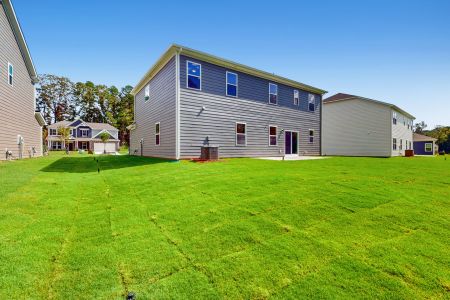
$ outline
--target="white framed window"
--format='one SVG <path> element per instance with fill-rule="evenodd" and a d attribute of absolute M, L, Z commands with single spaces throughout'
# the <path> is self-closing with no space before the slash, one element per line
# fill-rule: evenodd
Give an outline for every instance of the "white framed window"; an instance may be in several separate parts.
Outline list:
<path fill-rule="evenodd" d="M 309 130 L 309 142 L 310 144 L 314 143 L 314 130 L 310 129 Z"/>
<path fill-rule="evenodd" d="M 158 123 L 155 123 L 155 145 L 160 145 L 160 122 L 156 122 Z"/>
<path fill-rule="evenodd" d="M 187 88 L 199 90 L 201 90 L 201 64 L 192 62 L 191 61 L 187 61 L 186 67 L 187 69 L 187 73 L 186 71 L 187 77 Z"/>
<path fill-rule="evenodd" d="M 393 112 L 393 124 L 396 125 L 397 123 L 397 113 L 395 112 Z"/>
<path fill-rule="evenodd" d="M 144 101 L 148 101 L 150 97 L 150 85 L 148 84 L 145 88 L 145 92 Z"/>
<path fill-rule="evenodd" d="M 277 146 L 277 126 L 269 125 L 269 146 Z"/>
<path fill-rule="evenodd" d="M 87 129 L 80 129 L 81 137 L 88 137 L 88 134 L 89 130 Z"/>
<path fill-rule="evenodd" d="M 236 145 L 239 146 L 246 146 L 247 144 L 247 138 L 246 140 L 247 134 L 246 127 L 246 123 L 244 123 L 236 122 L 235 130 L 236 138 L 235 136 Z"/>
<path fill-rule="evenodd" d="M 391 149 L 396 150 L 397 150 L 397 139 L 395 138 L 393 138 L 393 148 Z"/>
<path fill-rule="evenodd" d="M 62 145 L 61 141 L 52 141 L 52 149 L 55 150 L 60 150 L 62 149 Z"/>
<path fill-rule="evenodd" d="M 309 94 L 308 97 L 308 110 L 312 112 L 315 111 L 315 95 L 313 94 Z"/>
<path fill-rule="evenodd" d="M 55 129 L 50 128 L 49 131 L 49 135 L 52 136 L 53 136 L 57 135 L 57 130 Z"/>
<path fill-rule="evenodd" d="M 14 68 L 12 64 L 8 62 L 8 84 L 12 86 L 13 86 L 14 72 Z"/>
<path fill-rule="evenodd" d="M 294 90 L 294 97 L 293 101 L 294 105 L 298 106 L 299 104 L 299 92 L 298 90 Z"/>
<path fill-rule="evenodd" d="M 70 129 L 70 135 L 73 136 L 74 136 L 75 129 Z"/>
<path fill-rule="evenodd" d="M 433 150 L 433 143 L 425 143 L 425 152 L 432 152 Z"/>
<path fill-rule="evenodd" d="M 81 143 L 81 149 L 84 150 L 88 150 L 88 142 L 84 141 L 82 142 Z"/>
<path fill-rule="evenodd" d="M 238 91 L 238 75 L 235 73 L 227 71 L 226 74 L 226 95 L 228 96 L 237 97 Z"/>
<path fill-rule="evenodd" d="M 278 86 L 276 84 L 270 83 L 269 84 L 269 103 L 272 104 L 277 104 L 278 92 Z"/>
<path fill-rule="evenodd" d="M 404 140 L 400 139 L 399 148 L 399 150 L 403 150 L 403 141 Z"/>

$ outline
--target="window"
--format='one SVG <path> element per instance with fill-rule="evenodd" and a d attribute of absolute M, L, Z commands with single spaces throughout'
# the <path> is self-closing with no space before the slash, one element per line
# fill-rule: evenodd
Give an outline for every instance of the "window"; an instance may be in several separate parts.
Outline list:
<path fill-rule="evenodd" d="M 309 143 L 312 143 L 310 144 L 314 143 L 314 130 L 311 130 L 310 128 L 309 133 Z"/>
<path fill-rule="evenodd" d="M 308 110 L 311 111 L 315 111 L 315 95 L 313 94 L 309 94 L 308 99 Z"/>
<path fill-rule="evenodd" d="M 294 105 L 297 105 L 298 107 L 299 103 L 299 92 L 298 90 L 294 90 L 294 101 L 293 99 Z"/>
<path fill-rule="evenodd" d="M 402 141 L 402 139 L 400 139 L 399 150 L 402 150 L 403 146 Z"/>
<path fill-rule="evenodd" d="M 52 141 L 52 149 L 55 150 L 61 150 L 62 148 L 62 143 L 59 141 Z"/>
<path fill-rule="evenodd" d="M 273 126 L 269 125 L 269 145 L 272 146 L 277 146 L 277 126 Z"/>
<path fill-rule="evenodd" d="M 433 144 L 431 143 L 425 143 L 425 152 L 432 152 L 432 150 Z"/>
<path fill-rule="evenodd" d="M 394 125 L 397 124 L 397 113 L 395 112 L 393 112 L 393 123 Z"/>
<path fill-rule="evenodd" d="M 201 90 L 201 65 L 193 62 L 187 61 L 187 87 L 193 89 Z"/>
<path fill-rule="evenodd" d="M 50 127 L 49 131 L 49 135 L 53 136 L 56 135 L 57 135 L 57 130 L 55 129 L 51 129 Z"/>
<path fill-rule="evenodd" d="M 403 117 L 403 125 L 406 126 L 406 123 L 407 121 L 405 117 Z"/>
<path fill-rule="evenodd" d="M 88 137 L 88 131 L 90 130 L 86 129 L 80 129 L 81 137 Z"/>
<path fill-rule="evenodd" d="M 229 96 L 237 97 L 238 81 L 238 75 L 234 73 L 226 71 L 226 95 Z"/>
<path fill-rule="evenodd" d="M 83 150 L 87 150 L 88 148 L 88 142 L 81 142 L 81 149 Z"/>
<path fill-rule="evenodd" d="M 277 104 L 277 96 L 278 88 L 276 84 L 270 83 L 269 84 L 269 103 L 272 104 Z"/>
<path fill-rule="evenodd" d="M 70 129 L 70 135 L 73 136 L 74 136 L 75 130 L 74 129 Z"/>
<path fill-rule="evenodd" d="M 145 101 L 149 100 L 150 96 L 150 85 L 147 85 L 145 88 L 145 94 L 144 101 Z"/>
<path fill-rule="evenodd" d="M 393 138 L 393 150 L 397 150 L 397 139 L 395 138 Z"/>
<path fill-rule="evenodd" d="M 160 145 L 160 122 L 156 123 L 155 124 L 155 145 Z"/>
<path fill-rule="evenodd" d="M 246 146 L 246 124 L 244 123 L 236 123 L 236 129 L 235 127 L 236 135 L 236 145 L 241 146 Z"/>
<path fill-rule="evenodd" d="M 8 82 L 12 87 L 13 85 L 14 69 L 13 65 L 9 63 L 8 64 Z"/>

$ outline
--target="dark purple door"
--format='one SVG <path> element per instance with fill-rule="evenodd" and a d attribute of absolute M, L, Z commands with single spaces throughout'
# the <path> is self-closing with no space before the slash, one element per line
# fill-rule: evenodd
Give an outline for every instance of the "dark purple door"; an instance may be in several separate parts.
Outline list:
<path fill-rule="evenodd" d="M 292 147 L 291 146 L 291 140 L 292 136 L 290 131 L 286 131 L 285 134 L 285 154 L 291 154 Z"/>
<path fill-rule="evenodd" d="M 292 132 L 292 149 L 291 153 L 294 154 L 298 154 L 298 133 L 296 132 Z"/>

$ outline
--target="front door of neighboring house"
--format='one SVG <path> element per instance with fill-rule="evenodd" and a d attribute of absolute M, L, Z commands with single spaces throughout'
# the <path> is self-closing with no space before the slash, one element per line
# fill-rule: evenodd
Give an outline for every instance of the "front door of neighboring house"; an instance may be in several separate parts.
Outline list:
<path fill-rule="evenodd" d="M 299 133 L 295 131 L 285 131 L 285 155 L 298 155 L 298 143 Z"/>

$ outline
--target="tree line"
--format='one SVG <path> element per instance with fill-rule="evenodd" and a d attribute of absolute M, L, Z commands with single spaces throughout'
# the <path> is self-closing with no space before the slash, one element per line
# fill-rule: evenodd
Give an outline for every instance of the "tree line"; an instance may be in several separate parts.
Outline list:
<path fill-rule="evenodd" d="M 39 75 L 39 82 L 36 89 L 37 93 L 37 106 L 43 115 L 48 124 L 66 120 L 71 121 L 78 117 L 87 122 L 91 122 L 108 123 L 119 129 L 119 138 L 122 144 L 129 145 L 129 134 L 126 128 L 133 122 L 134 114 L 134 100 L 131 94 L 133 87 L 128 85 L 119 89 L 114 86 L 109 86 L 102 84 L 95 84 L 90 81 L 73 83 L 68 77 L 47 74 Z"/>

